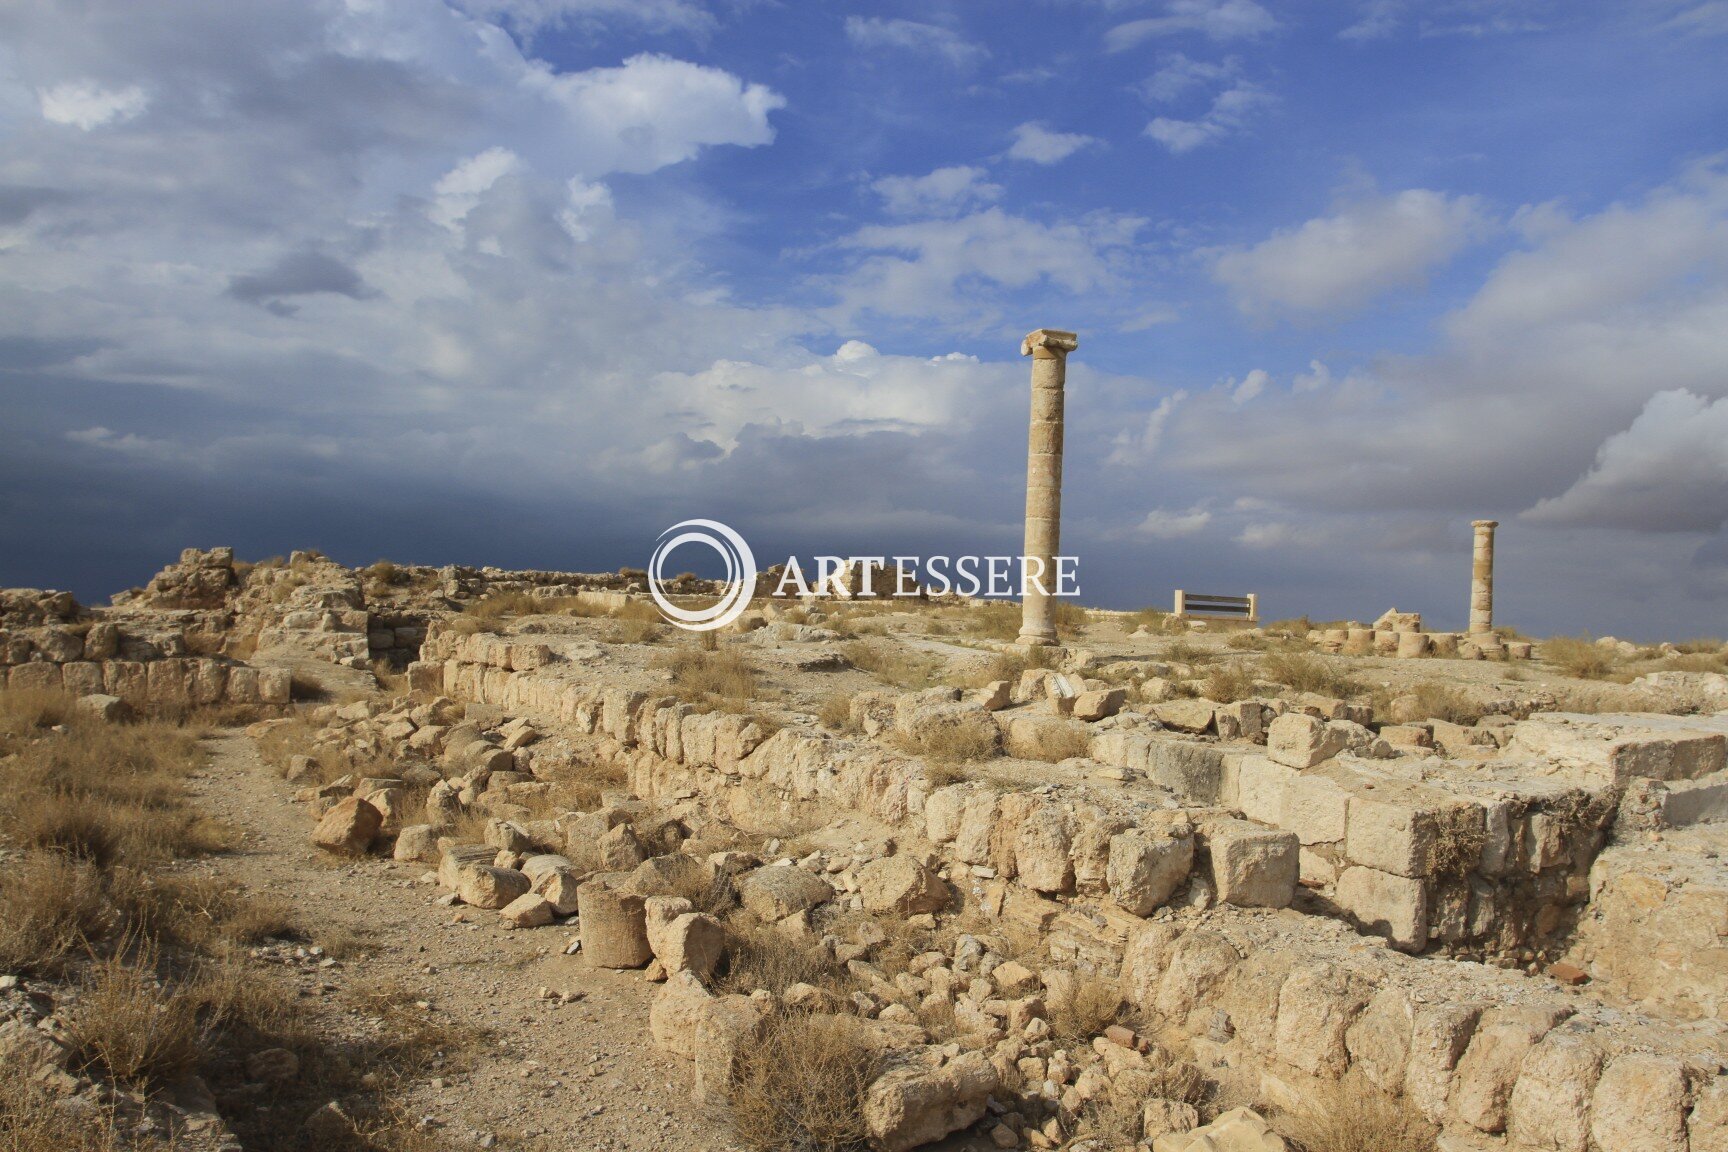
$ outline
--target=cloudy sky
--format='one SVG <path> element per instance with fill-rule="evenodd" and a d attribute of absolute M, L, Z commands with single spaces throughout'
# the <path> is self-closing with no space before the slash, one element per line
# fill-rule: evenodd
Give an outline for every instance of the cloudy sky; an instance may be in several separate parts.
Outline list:
<path fill-rule="evenodd" d="M 1040 325 L 1080 331 L 1070 370 L 1064 550 L 1079 555 L 1083 600 L 1118 607 L 1166 603 L 1171 589 L 1260 593 L 1269 614 L 1371 618 L 1394 605 L 1447 627 L 1464 623 L 1471 518 L 1499 518 L 1498 616 L 1528 630 L 1658 637 L 1728 629 L 1728 0 L 1044 0 L 896 3 L 825 0 L 0 0 L 0 584 L 69 587 L 92 599 L 141 581 L 184 546 L 229 543 L 253 558 L 316 546 L 341 559 L 598 569 L 642 563 L 667 524 L 702 515 L 740 528 L 759 554 L 1015 552 L 1021 514 L 1028 376 L 1018 337 Z"/>

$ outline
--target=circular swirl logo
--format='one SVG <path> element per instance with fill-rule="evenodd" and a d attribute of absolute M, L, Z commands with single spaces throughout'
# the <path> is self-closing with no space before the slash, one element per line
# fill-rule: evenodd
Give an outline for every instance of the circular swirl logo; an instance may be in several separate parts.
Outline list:
<path fill-rule="evenodd" d="M 648 566 L 648 586 L 654 602 L 669 622 L 690 631 L 708 631 L 723 627 L 735 621 L 746 609 L 754 593 L 758 574 L 753 553 L 743 538 L 729 526 L 708 519 L 691 519 L 673 525 L 661 534 Z M 687 609 L 673 604 L 664 591 L 663 568 L 672 552 L 683 544 L 702 544 L 716 551 L 725 563 L 726 591 L 716 603 L 705 608 Z"/>

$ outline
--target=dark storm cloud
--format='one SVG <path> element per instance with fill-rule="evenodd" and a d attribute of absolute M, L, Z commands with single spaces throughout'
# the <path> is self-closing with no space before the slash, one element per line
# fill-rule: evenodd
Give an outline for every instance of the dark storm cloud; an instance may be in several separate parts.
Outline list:
<path fill-rule="evenodd" d="M 327 293 L 359 300 L 377 295 L 352 267 L 322 253 L 302 251 L 285 255 L 264 271 L 231 278 L 226 294 L 236 299 L 269 308 L 280 314 L 291 314 L 293 309 L 282 302 L 287 298 Z"/>

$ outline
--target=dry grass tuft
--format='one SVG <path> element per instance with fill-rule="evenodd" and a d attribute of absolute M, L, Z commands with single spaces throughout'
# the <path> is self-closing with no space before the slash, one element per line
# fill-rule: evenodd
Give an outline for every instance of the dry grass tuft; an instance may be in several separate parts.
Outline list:
<path fill-rule="evenodd" d="M 93 1104 L 85 1098 L 70 1102 L 20 1075 L 0 1076 L 0 1152 L 166 1152 L 167 1146 L 153 1138 L 121 1134 L 119 1121 L 110 1107 Z"/>
<path fill-rule="evenodd" d="M 100 874 L 94 865 L 49 852 L 34 852 L 0 870 L 0 971 L 46 975 L 60 972 L 70 957 L 104 935 L 111 921 Z"/>
<path fill-rule="evenodd" d="M 98 1067 L 121 1083 L 146 1089 L 172 1080 L 196 1066 L 203 1055 L 207 1033 L 195 997 L 181 995 L 153 975 L 159 959 L 153 949 L 143 947 L 135 957 L 118 956 L 94 964 L 86 975 L 83 989 L 68 1014 L 68 1030 L 74 1061 L 81 1067 Z"/>
<path fill-rule="evenodd" d="M 770 1018 L 760 1043 L 745 1050 L 729 1098 L 729 1113 L 738 1141 L 754 1152 L 846 1152 L 863 1147 L 868 1134 L 862 1111 L 867 1087 L 880 1071 L 881 1061 L 860 1024 L 849 1016 L 785 1014 Z"/>
<path fill-rule="evenodd" d="M 874 642 L 859 640 L 846 643 L 841 646 L 842 653 L 853 666 L 874 676 L 885 683 L 904 688 L 919 688 L 932 686 L 937 683 L 937 675 L 943 664 L 936 657 L 910 650 L 894 642 Z"/>
<path fill-rule="evenodd" d="M 1311 1093 L 1300 1110 L 1278 1114 L 1275 1127 L 1301 1152 L 1434 1152 L 1437 1137 L 1431 1128 L 1402 1102 L 1393 1100 L 1358 1079 L 1349 1079 L 1322 1086 Z"/>
<path fill-rule="evenodd" d="M 1255 677 L 1242 663 L 1220 664 L 1209 671 L 1202 694 L 1208 699 L 1221 703 L 1230 703 L 1250 698 L 1255 694 Z"/>
<path fill-rule="evenodd" d="M 1417 708 L 1420 718 L 1442 720 L 1459 725 L 1472 726 L 1478 722 L 1485 713 L 1485 709 L 1457 687 L 1436 682 L 1423 682 L 1415 687 L 1413 694 L 1417 699 Z"/>
<path fill-rule="evenodd" d="M 957 724 L 928 727 L 915 738 L 896 733 L 891 739 L 891 743 L 907 752 L 941 764 L 966 763 L 991 758 L 999 753 L 999 740 L 993 724 L 988 727 L 982 724 Z"/>
<path fill-rule="evenodd" d="M 1260 669 L 1264 678 L 1283 685 L 1295 692 L 1310 693 L 1342 699 L 1357 695 L 1363 691 L 1362 685 L 1352 678 L 1344 668 L 1320 656 L 1298 652 L 1276 652 L 1266 656 Z"/>
<path fill-rule="evenodd" d="M 49 729 L 54 726 L 72 722 L 76 717 L 72 699 L 63 693 L 32 689 L 0 692 L 0 734 L 15 735 L 29 734 Z"/>
<path fill-rule="evenodd" d="M 1614 654 L 1586 637 L 1555 637 L 1540 643 L 1538 657 L 1566 675 L 1581 679 L 1603 679 L 1612 672 L 1616 663 Z"/>
<path fill-rule="evenodd" d="M 1073 1048 L 1089 1044 L 1091 1039 L 1120 1018 L 1124 1004 L 1119 988 L 1115 982 L 1093 975 L 1079 975 L 1068 988 L 1060 987 L 1047 998 L 1048 1016 L 1053 1040 L 1061 1047 Z"/>
<path fill-rule="evenodd" d="M 715 703 L 727 701 L 746 704 L 757 697 L 759 686 L 756 670 L 736 651 L 705 651 L 699 648 L 680 648 L 657 658 L 656 665 L 670 671 L 674 686 L 691 696 L 706 698 Z"/>
<path fill-rule="evenodd" d="M 836 990 L 847 983 L 847 976 L 824 954 L 772 927 L 742 925 L 735 922 L 732 927 L 734 941 L 722 971 L 715 979 L 715 991 L 746 994 L 760 988 L 779 994 L 798 982 Z"/>
<path fill-rule="evenodd" d="M 834 731 L 849 732 L 853 730 L 850 706 L 851 698 L 847 693 L 833 693 L 823 698 L 818 707 L 817 718 L 821 725 Z"/>

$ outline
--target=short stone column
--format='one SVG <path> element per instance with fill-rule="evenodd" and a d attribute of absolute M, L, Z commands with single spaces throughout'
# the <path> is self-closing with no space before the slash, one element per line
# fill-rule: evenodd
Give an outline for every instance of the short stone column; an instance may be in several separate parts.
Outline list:
<path fill-rule="evenodd" d="M 1054 644 L 1057 639 L 1051 593 L 1056 587 L 1056 557 L 1059 547 L 1059 532 L 1066 355 L 1078 347 L 1075 333 L 1040 328 L 1024 338 L 1020 354 L 1033 356 L 1022 584 L 1023 620 L 1018 642 L 1035 645 Z"/>
<path fill-rule="evenodd" d="M 1474 533 L 1471 600 L 1468 631 L 1472 634 L 1488 633 L 1492 631 L 1494 534 L 1498 521 L 1488 520 L 1472 521 Z"/>

